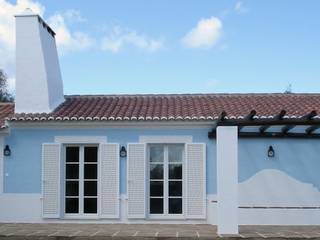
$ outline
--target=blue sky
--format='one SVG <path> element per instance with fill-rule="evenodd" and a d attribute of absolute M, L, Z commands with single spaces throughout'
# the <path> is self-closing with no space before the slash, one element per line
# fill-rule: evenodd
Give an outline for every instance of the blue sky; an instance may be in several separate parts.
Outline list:
<path fill-rule="evenodd" d="M 291 1 L 279 0 L 258 1 L 242 0 L 214 1 L 210 0 L 194 1 L 171 0 L 153 1 L 148 0 L 88 1 L 73 0 L 43 1 L 21 0 L 21 2 L 0 0 L 0 4 L 9 4 L 13 6 L 30 4 L 34 8 L 39 7 L 43 16 L 57 32 L 67 33 L 67 39 L 60 36 L 58 45 L 60 57 L 60 63 L 66 94 L 84 94 L 153 93 L 191 93 L 224 92 L 283 92 L 291 83 L 293 92 L 320 92 L 320 1 Z M 14 62 L 8 60 L 3 68 L 8 68 L 8 76 L 14 80 L 14 70 L 10 66 Z M 0 36 L 0 54 L 2 44 Z"/>

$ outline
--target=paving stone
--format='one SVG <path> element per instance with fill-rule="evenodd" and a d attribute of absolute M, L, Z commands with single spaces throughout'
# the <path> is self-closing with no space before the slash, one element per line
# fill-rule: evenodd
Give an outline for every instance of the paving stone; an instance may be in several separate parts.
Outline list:
<path fill-rule="evenodd" d="M 196 224 L 182 224 L 178 225 L 164 224 L 0 224 L 0 239 L 13 240 L 61 240 L 85 240 L 127 239 L 204 239 L 219 239 L 216 226 Z M 320 226 L 240 226 L 240 234 L 235 236 L 223 236 L 224 239 L 299 239 L 305 238 L 316 239 L 320 239 Z"/>

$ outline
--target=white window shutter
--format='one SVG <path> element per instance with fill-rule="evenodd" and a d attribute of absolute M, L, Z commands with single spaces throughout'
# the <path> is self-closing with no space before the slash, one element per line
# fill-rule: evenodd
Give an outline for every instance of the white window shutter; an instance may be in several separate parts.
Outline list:
<path fill-rule="evenodd" d="M 127 186 L 128 190 L 127 189 L 128 199 L 128 218 L 134 218 L 138 219 L 145 218 L 146 214 L 146 157 L 146 153 L 145 144 L 137 143 L 128 144 L 128 150 L 127 173 L 127 178 L 128 182 Z"/>
<path fill-rule="evenodd" d="M 206 217 L 206 145 L 202 143 L 187 143 L 186 146 L 186 201 L 185 205 L 186 213 L 186 217 L 189 219 L 200 219 Z"/>
<path fill-rule="evenodd" d="M 44 143 L 42 146 L 42 199 L 42 214 L 43 218 L 59 218 L 60 216 L 60 163 L 61 151 L 60 153 L 61 148 L 60 144 L 56 143 Z"/>
<path fill-rule="evenodd" d="M 119 173 L 120 169 L 119 164 L 120 164 L 119 159 L 119 145 L 111 143 L 107 143 L 103 144 L 100 144 L 100 195 L 100 218 L 119 218 L 119 203 L 120 199 L 119 192 Z"/>

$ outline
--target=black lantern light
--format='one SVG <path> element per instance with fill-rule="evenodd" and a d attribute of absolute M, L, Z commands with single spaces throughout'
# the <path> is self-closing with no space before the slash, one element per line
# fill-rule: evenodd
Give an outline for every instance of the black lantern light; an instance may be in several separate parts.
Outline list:
<path fill-rule="evenodd" d="M 4 156 L 10 156 L 11 154 L 11 149 L 10 151 L 9 145 L 6 145 L 3 151 Z"/>
<path fill-rule="evenodd" d="M 120 157 L 122 157 L 122 158 L 127 156 L 127 152 L 125 146 L 122 146 L 120 150 Z"/>
<path fill-rule="evenodd" d="M 273 158 L 275 156 L 275 152 L 272 146 L 269 146 L 268 150 L 268 154 L 267 152 L 269 158 Z"/>

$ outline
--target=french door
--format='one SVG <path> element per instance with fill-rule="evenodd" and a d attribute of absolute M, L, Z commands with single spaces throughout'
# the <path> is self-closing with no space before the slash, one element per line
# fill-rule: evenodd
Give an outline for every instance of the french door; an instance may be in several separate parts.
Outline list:
<path fill-rule="evenodd" d="M 78 216 L 93 215 L 97 214 L 98 210 L 98 146 L 90 145 L 69 145 L 65 147 L 65 183 L 64 187 L 65 193 L 65 203 L 64 207 L 66 216 L 70 215 L 70 216 L 74 215 Z"/>
<path fill-rule="evenodd" d="M 148 146 L 149 178 L 149 214 L 152 216 L 157 216 L 183 215 L 183 173 L 184 151 L 184 145 L 176 144 L 153 144 Z"/>

